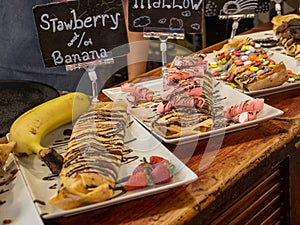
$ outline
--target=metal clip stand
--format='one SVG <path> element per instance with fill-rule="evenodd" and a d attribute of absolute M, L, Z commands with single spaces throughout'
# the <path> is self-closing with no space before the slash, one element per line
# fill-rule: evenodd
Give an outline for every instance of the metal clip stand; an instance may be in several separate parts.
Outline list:
<path fill-rule="evenodd" d="M 231 35 L 228 41 L 230 44 L 234 38 L 236 34 L 236 32 L 239 26 L 239 22 L 241 19 L 250 18 L 254 18 L 255 14 L 242 14 L 240 15 L 219 15 L 219 19 L 233 19 L 233 21 Z"/>
<path fill-rule="evenodd" d="M 278 16 L 282 15 L 281 14 L 281 6 L 282 0 L 272 0 L 275 4 L 275 9 Z"/>
<path fill-rule="evenodd" d="M 149 27 L 145 27 L 143 31 L 143 34 L 144 38 L 156 38 L 160 40 L 160 49 L 162 57 L 162 73 L 163 81 L 165 80 L 164 78 L 167 72 L 167 66 L 166 68 L 167 60 L 167 41 L 170 39 L 184 39 L 185 35 L 184 29 L 177 29 L 161 28 Z"/>
<path fill-rule="evenodd" d="M 86 65 L 85 69 L 87 72 L 89 76 L 90 80 L 92 84 L 92 96 L 93 94 L 92 102 L 97 102 L 99 101 L 97 97 L 98 91 L 97 84 L 96 80 L 97 82 L 97 75 L 95 71 L 96 67 L 96 65 L 92 64 L 87 66 Z"/>
<path fill-rule="evenodd" d="M 109 52 L 107 58 L 104 58 L 93 61 L 81 63 L 74 64 L 70 65 L 66 65 L 66 70 L 69 71 L 78 70 L 82 68 L 84 68 L 88 74 L 91 82 L 92 94 L 92 102 L 99 102 L 98 97 L 97 79 L 97 75 L 95 70 L 97 66 L 105 65 L 114 63 L 114 60 L 112 56 L 111 52 Z"/>

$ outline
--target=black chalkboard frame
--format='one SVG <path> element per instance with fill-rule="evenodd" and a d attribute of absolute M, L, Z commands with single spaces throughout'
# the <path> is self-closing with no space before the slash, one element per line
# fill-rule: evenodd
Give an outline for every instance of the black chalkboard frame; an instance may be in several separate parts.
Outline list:
<path fill-rule="evenodd" d="M 112 0 L 108 1 L 102 0 L 91 0 L 87 1 L 71 1 L 38 5 L 34 6 L 33 10 L 41 52 L 45 67 L 53 67 L 57 66 L 77 64 L 96 60 L 100 60 L 108 57 L 108 53 L 115 57 L 123 56 L 129 53 L 128 39 L 127 34 L 123 9 L 121 0 Z M 82 21 L 86 25 L 81 27 Z M 72 29 L 68 29 L 67 26 L 72 26 Z M 78 23 L 76 27 L 76 22 Z"/>

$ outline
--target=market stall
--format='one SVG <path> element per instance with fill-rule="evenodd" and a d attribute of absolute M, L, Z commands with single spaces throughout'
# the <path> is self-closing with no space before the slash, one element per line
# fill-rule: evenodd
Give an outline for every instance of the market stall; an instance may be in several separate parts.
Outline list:
<path fill-rule="evenodd" d="M 300 125 L 299 86 L 296 78 L 297 74 L 288 75 L 293 81 L 286 81 L 271 88 L 266 88 L 262 91 L 249 89 L 241 90 L 212 74 L 216 67 L 210 67 L 214 62 L 206 56 L 223 48 L 229 41 L 224 41 L 208 47 L 185 58 L 180 58 L 127 82 L 105 90 L 101 94 L 94 96 L 91 105 L 96 107 L 85 111 L 89 106 L 84 96 L 80 96 L 81 101 L 77 102 L 78 123 L 73 126 L 70 122 L 48 134 L 41 143 L 65 156 L 63 168 L 54 168 L 50 173 L 47 167 L 36 155 L 43 157 L 39 149 L 33 155 L 30 148 L 16 148 L 15 153 L 26 153 L 30 156 L 16 157 L 16 166 L 12 160 L 1 178 L 12 190 L 3 189 L 2 194 L 14 193 L 15 175 L 22 173 L 22 180 L 19 175 L 15 181 L 27 188 L 21 190 L 29 204 L 26 221 L 38 224 L 59 224 L 63 225 L 76 224 L 201 224 L 299 224 L 300 198 L 299 200 L 300 180 L 298 174 L 300 162 L 300 154 L 299 123 Z M 152 121 L 152 117 L 159 118 L 174 110 L 175 102 L 166 97 L 163 102 L 173 103 L 170 110 L 164 106 L 158 117 L 155 110 L 162 100 L 155 95 L 160 92 L 166 80 L 170 82 L 170 74 L 180 76 L 188 74 L 205 80 L 195 90 L 202 92 L 192 101 L 193 109 L 178 119 L 186 119 L 188 124 L 194 122 L 189 120 L 191 115 L 198 115 L 200 109 L 209 99 L 205 101 L 202 94 L 211 95 L 215 100 L 211 111 L 219 109 L 219 114 L 205 115 L 205 124 L 196 123 L 197 130 L 190 131 L 191 125 L 187 125 L 185 130 L 161 132 L 159 120 Z M 83 155 L 95 157 L 97 149 L 110 148 L 110 155 L 103 154 L 103 159 L 94 158 L 89 160 L 99 160 L 92 173 L 100 172 L 104 168 L 106 177 L 114 177 L 114 183 L 110 183 L 99 190 L 93 182 L 99 178 L 95 175 L 93 179 L 85 178 L 84 184 L 71 192 L 74 183 L 67 179 L 83 170 L 84 164 L 69 170 L 72 160 L 78 156 L 77 144 L 74 132 L 78 132 L 80 138 L 89 137 L 82 142 L 84 150 L 89 143 L 85 141 L 93 139 L 92 147 Z M 146 164 L 151 171 L 151 182 L 135 188 L 127 184 L 132 172 L 140 163 L 155 156 L 163 157 L 169 169 L 174 169 L 167 180 L 155 182 L 155 163 Z M 258 40 L 269 35 L 276 38 L 272 22 L 255 27 L 242 35 Z M 236 122 L 234 116 L 224 123 L 223 112 L 231 114 L 236 105 L 246 108 L 248 102 L 253 102 L 253 109 L 247 111 L 247 120 Z M 93 132 L 86 121 L 91 116 L 96 122 L 100 132 L 97 136 L 103 138 L 100 145 L 94 146 Z M 297 62 L 295 58 L 284 53 L 285 49 L 280 47 L 281 58 L 287 57 L 289 69 L 296 69 Z M 10 129 L 10 136 L 0 138 L 2 143 L 20 140 L 16 129 Z M 5 225 L 18 221 L 17 214 L 8 214 L 1 220 Z M 180 68 L 176 63 L 197 62 L 197 68 Z M 15 197 L 7 195 L 1 203 L 0 207 L 10 206 Z M 64 115 L 63 100 L 58 100 L 53 107 L 57 107 Z M 145 93 L 141 102 L 135 90 Z M 57 115 L 52 114 L 53 120 L 62 120 Z M 107 64 L 107 57 L 100 60 L 102 64 Z M 216 122 L 220 113 L 222 117 L 217 127 Z M 130 125 L 126 125 L 127 116 L 130 117 Z M 114 140 L 110 142 L 106 139 L 113 136 Z M 167 38 L 174 37 L 174 33 L 170 33 Z M 134 105 L 126 109 L 126 103 Z M 102 164 L 106 164 L 102 169 L 97 167 Z M 212 88 L 205 89 L 203 83 Z M 113 112 L 114 116 L 108 115 L 108 111 Z M 255 117 L 249 117 L 255 110 Z M 93 79 L 93 70 L 90 70 L 91 75 Z M 182 108 L 190 108 L 186 104 Z M 64 184 L 60 181 L 64 176 Z M 162 38 L 165 33 L 157 37 Z M 78 159 L 84 161 L 80 155 Z M 118 130 L 115 136 L 114 129 Z M 143 170 L 138 172 L 147 173 Z"/>

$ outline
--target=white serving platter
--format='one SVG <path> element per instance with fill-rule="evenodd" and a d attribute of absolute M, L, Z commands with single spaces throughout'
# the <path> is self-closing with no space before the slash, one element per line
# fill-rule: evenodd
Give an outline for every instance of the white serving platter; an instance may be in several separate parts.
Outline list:
<path fill-rule="evenodd" d="M 0 169 L 0 188 L 1 192 L 0 197 L 1 202 L 0 209 L 0 223 L 5 225 L 4 221 L 7 221 L 6 224 L 15 225 L 33 224 L 34 225 L 42 225 L 44 224 L 40 216 L 35 208 L 34 204 L 28 191 L 22 175 L 18 169 L 17 165 L 12 154 L 11 153 L 5 165 L 4 169 Z"/>
<path fill-rule="evenodd" d="M 255 40 L 256 39 L 265 39 L 270 38 L 268 39 L 278 40 L 273 30 L 267 30 L 265 31 L 257 32 L 249 34 L 243 35 L 238 35 L 235 37 L 247 37 L 251 38 Z M 291 56 L 289 56 L 289 54 L 285 49 L 283 46 L 277 45 L 272 47 L 267 47 L 267 49 L 275 52 L 283 54 L 290 57 L 290 58 L 295 59 Z"/>
<path fill-rule="evenodd" d="M 236 89 L 248 95 L 258 97 L 263 97 L 267 95 L 272 94 L 280 93 L 292 90 L 299 89 L 300 87 L 300 80 L 297 80 L 293 82 L 286 82 L 283 84 L 279 86 L 264 89 L 252 91 L 243 91 L 237 88 Z M 300 61 L 298 61 L 291 57 L 277 52 L 269 51 L 268 54 L 272 60 L 273 59 L 276 63 L 282 62 L 281 61 L 285 64 L 287 69 L 291 70 L 292 72 L 296 74 L 300 74 Z M 215 62 L 216 62 L 215 58 L 213 53 L 208 53 L 206 58 L 208 62 L 208 63 Z M 219 81 L 222 82 L 226 84 L 226 82 L 224 81 Z"/>
<path fill-rule="evenodd" d="M 148 160 L 149 157 L 154 155 L 161 156 L 167 159 L 175 165 L 175 173 L 171 182 L 166 184 L 158 185 L 124 193 L 120 191 L 115 191 L 115 195 L 112 199 L 102 202 L 81 207 L 69 210 L 61 210 L 47 203 L 49 198 L 55 195 L 58 190 L 59 184 L 58 186 L 59 178 L 57 177 L 51 177 L 51 174 L 48 168 L 34 155 L 27 157 L 18 157 L 17 160 L 20 170 L 23 176 L 31 196 L 31 203 L 35 202 L 35 207 L 42 218 L 48 219 L 73 215 L 93 210 L 118 204 L 158 193 L 167 191 L 172 188 L 195 181 L 197 179 L 197 175 L 192 171 L 172 153 L 135 120 L 132 120 L 126 130 L 126 136 L 125 140 L 126 144 L 126 148 L 133 150 L 124 156 L 124 158 L 129 160 L 121 165 L 121 167 L 117 186 L 122 186 L 131 174 L 134 169 L 141 161 L 145 156 Z M 65 150 L 68 138 L 64 133 L 67 129 L 71 129 L 71 125 L 68 125 L 56 130 L 43 139 L 43 145 L 53 147 L 56 151 L 61 152 Z"/>
<path fill-rule="evenodd" d="M 220 135 L 225 135 L 226 133 L 233 132 L 248 128 L 255 126 L 259 123 L 280 116 L 284 112 L 267 104 L 264 104 L 264 109 L 257 114 L 257 118 L 254 120 L 246 122 L 241 124 L 237 124 L 226 126 L 213 130 L 194 135 L 179 137 L 180 138 L 167 139 L 156 133 L 151 127 L 151 123 L 155 118 L 156 113 L 150 103 L 146 103 L 146 104 L 135 107 L 130 108 L 129 110 L 133 117 L 142 124 L 153 134 L 161 140 L 167 143 L 176 144 L 182 144 L 195 141 L 209 138 L 213 136 Z M 228 108 L 243 101 L 253 98 L 225 84 L 215 80 L 214 83 L 215 83 L 214 87 L 219 91 L 219 95 L 225 98 L 218 104 L 222 104 L 224 109 Z M 121 91 L 120 87 L 114 88 L 104 89 L 103 92 L 106 95 L 112 100 L 122 99 L 125 100 L 128 93 L 125 93 Z M 154 80 L 140 83 L 142 85 L 158 93 L 162 88 L 162 79 L 158 79 Z M 217 85 L 215 84 L 220 83 Z"/>
<path fill-rule="evenodd" d="M 262 31 L 249 34 L 243 35 L 242 34 L 235 36 L 238 37 L 248 37 L 254 39 L 260 39 L 271 38 L 275 40 L 277 40 L 277 38 L 273 30 L 265 30 L 267 31 Z"/>

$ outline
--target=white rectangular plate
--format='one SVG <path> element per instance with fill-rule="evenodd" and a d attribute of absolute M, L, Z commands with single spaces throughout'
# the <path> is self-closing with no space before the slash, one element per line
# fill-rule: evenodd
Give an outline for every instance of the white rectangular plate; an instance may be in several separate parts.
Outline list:
<path fill-rule="evenodd" d="M 294 59 L 294 57 L 288 56 L 286 52 L 282 46 L 275 46 L 277 47 L 267 48 L 269 56 L 277 63 L 283 61 L 286 66 L 286 68 L 290 70 L 294 73 L 296 74 L 300 74 L 300 61 Z M 300 88 L 300 80 L 298 80 L 294 82 L 286 82 L 280 86 L 268 88 L 260 90 L 252 91 L 244 91 L 245 94 L 252 96 L 259 97 L 263 97 L 270 94 L 282 93 L 283 92 L 298 89 Z M 259 32 L 247 35 L 240 35 L 236 37 L 244 37 L 246 36 L 255 39 L 269 38 L 273 38 L 276 39 L 274 33 L 272 30 L 268 31 Z M 212 62 L 216 62 L 215 58 L 213 53 L 209 53 L 206 58 L 209 63 Z"/>
<path fill-rule="evenodd" d="M 34 204 L 28 191 L 25 184 L 24 180 L 20 171 L 16 172 L 18 169 L 17 165 L 12 154 L 11 153 L 5 165 L 4 169 L 0 169 L 0 188 L 1 192 L 0 197 L 1 202 L 0 209 L 0 224 L 4 223 L 4 219 L 11 222 L 6 224 L 15 225 L 22 225 L 27 224 L 38 225 L 42 225 L 44 224 L 40 216 L 35 208 Z"/>
<path fill-rule="evenodd" d="M 224 135 L 225 133 L 232 132 L 251 127 L 255 126 L 259 123 L 273 118 L 282 115 L 283 111 L 280 110 L 266 104 L 264 104 L 264 109 L 258 113 L 256 119 L 242 124 L 236 124 L 229 126 L 213 130 L 195 135 L 186 136 L 178 138 L 167 139 L 156 133 L 151 127 L 151 119 L 147 119 L 155 117 L 155 112 L 150 103 L 150 104 L 146 104 L 137 108 L 131 108 L 130 111 L 134 118 L 138 120 L 142 124 L 152 133 L 160 139 L 167 143 L 180 144 L 208 138 L 212 136 L 219 135 Z M 220 92 L 220 96 L 225 97 L 221 104 L 223 105 L 224 109 L 246 100 L 252 99 L 252 97 L 242 93 L 223 83 L 219 83 L 219 85 L 215 86 Z M 116 88 L 104 89 L 103 92 L 105 94 L 114 101 L 118 99 L 126 99 L 127 93 L 122 92 L 120 88 Z M 158 93 L 162 88 L 162 79 L 157 79 L 148 82 L 144 82 L 140 83 L 142 85 Z M 217 83 L 219 81 L 214 81 Z"/>
<path fill-rule="evenodd" d="M 57 217 L 68 216 L 121 203 L 146 196 L 152 195 L 191 182 L 197 179 L 197 175 L 193 172 L 172 153 L 135 120 L 132 120 L 126 131 L 126 147 L 133 151 L 124 155 L 124 159 L 128 159 L 128 162 L 122 164 L 119 176 L 118 186 L 124 184 L 134 169 L 141 161 L 145 156 L 148 160 L 150 156 L 156 155 L 161 156 L 167 159 L 175 165 L 175 173 L 171 182 L 166 184 L 146 188 L 133 191 L 129 191 L 124 194 L 120 194 L 120 191 L 115 191 L 115 195 L 112 199 L 102 202 L 69 210 L 61 210 L 47 203 L 48 199 L 53 196 L 54 196 L 58 189 L 58 177 L 51 179 L 45 179 L 52 175 L 51 174 L 46 166 L 43 165 L 43 162 L 34 155 L 27 157 L 21 157 L 17 159 L 21 171 L 24 177 L 32 197 L 32 199 L 39 213 L 43 218 L 48 219 Z M 63 127 L 48 135 L 43 141 L 44 145 L 53 147 L 59 152 L 63 152 L 66 147 L 68 137 L 63 134 L 66 129 L 71 128 L 70 124 L 69 127 Z"/>
<path fill-rule="evenodd" d="M 257 32 L 253 33 L 244 35 L 238 35 L 235 37 L 247 37 L 251 38 L 255 40 L 256 39 L 265 39 L 270 38 L 268 39 L 278 40 L 273 30 L 268 30 L 266 31 Z M 289 53 L 287 52 L 283 46 L 277 45 L 273 47 L 267 47 L 266 49 L 279 53 L 286 55 L 289 55 Z M 292 57 L 291 55 L 290 58 L 294 59 L 293 55 Z"/>

